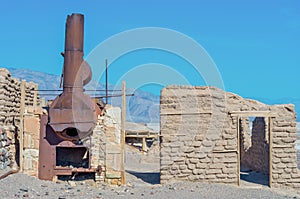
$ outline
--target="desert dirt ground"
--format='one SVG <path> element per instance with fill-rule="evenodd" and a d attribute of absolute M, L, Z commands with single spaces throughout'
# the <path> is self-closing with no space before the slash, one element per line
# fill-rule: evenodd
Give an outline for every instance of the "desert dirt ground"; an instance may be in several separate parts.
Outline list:
<path fill-rule="evenodd" d="M 241 187 L 223 184 L 196 183 L 190 182 L 183 182 L 171 183 L 167 185 L 159 185 L 159 158 L 157 150 L 151 152 L 147 155 L 143 155 L 130 147 L 126 147 L 126 186 L 115 186 L 99 184 L 95 184 L 93 180 L 86 177 L 78 177 L 73 180 L 60 180 L 56 182 L 43 181 L 20 173 L 10 175 L 0 181 L 0 198 L 52 198 L 64 199 L 71 198 L 73 199 L 82 198 L 157 198 L 238 198 L 300 198 L 300 193 L 297 194 L 295 190 L 271 189 L 267 186 L 261 175 L 257 173 L 251 173 L 251 175 L 243 179 Z M 263 179 L 258 184 L 250 181 L 254 179 L 258 180 Z"/>

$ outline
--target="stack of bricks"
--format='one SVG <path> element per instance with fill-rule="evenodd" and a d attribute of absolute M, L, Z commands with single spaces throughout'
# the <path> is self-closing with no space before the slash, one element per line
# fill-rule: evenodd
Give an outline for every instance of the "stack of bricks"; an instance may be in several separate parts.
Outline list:
<path fill-rule="evenodd" d="M 264 119 L 269 119 L 269 116 L 262 118 L 257 117 L 251 132 L 257 135 L 251 138 L 252 143 L 245 142 L 247 148 L 251 147 L 256 159 L 262 159 L 256 162 L 262 164 L 261 166 L 254 165 L 256 160 L 249 165 L 254 169 L 269 174 L 270 179 L 272 186 L 277 187 L 287 186 L 289 187 L 298 188 L 300 184 L 300 179 L 299 172 L 297 168 L 295 143 L 296 139 L 295 113 L 293 105 L 279 105 L 269 106 L 254 100 L 246 99 L 234 94 L 225 92 L 219 89 L 212 87 L 188 86 L 168 86 L 162 90 L 160 110 L 161 116 L 161 134 L 162 138 L 161 147 L 161 184 L 170 182 L 185 180 L 194 181 L 217 182 L 233 184 L 239 184 L 240 175 L 240 147 L 241 141 L 238 139 L 241 134 L 241 117 L 233 114 L 239 112 L 247 112 L 251 113 L 266 112 L 272 116 L 272 124 L 268 124 Z M 269 126 L 271 130 L 271 137 L 267 134 Z M 249 139 L 249 135 L 244 134 L 244 139 Z M 271 159 L 272 167 L 268 164 Z"/>
<path fill-rule="evenodd" d="M 4 149 L 0 153 L 5 152 L 10 155 L 5 155 L 12 158 L 4 159 L 4 165 L 11 167 L 15 169 L 20 166 L 19 163 L 19 142 L 21 125 L 20 121 L 21 109 L 21 92 L 22 82 L 16 78 L 12 78 L 8 70 L 0 67 L 0 128 L 2 128 L 2 134 L 7 136 L 7 141 L 3 141 L 3 143 L 6 142 Z M 38 106 L 40 101 L 38 95 L 36 91 L 33 91 L 37 88 L 37 84 L 31 82 L 27 83 L 28 82 L 23 81 L 24 89 L 25 93 L 24 98 L 24 111 L 25 107 L 29 107 Z M 6 166 L 2 166 L 3 169 Z"/>
<path fill-rule="evenodd" d="M 13 152 L 14 152 L 11 148 L 11 143 L 13 140 L 11 136 L 10 131 L 8 131 L 4 129 L 0 129 L 0 170 L 3 170 L 7 168 L 8 167 L 12 166 L 13 162 Z"/>

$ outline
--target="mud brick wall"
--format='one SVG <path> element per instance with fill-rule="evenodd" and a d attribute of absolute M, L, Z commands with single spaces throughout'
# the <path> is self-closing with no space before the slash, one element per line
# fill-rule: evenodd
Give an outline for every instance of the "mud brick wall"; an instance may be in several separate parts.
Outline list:
<path fill-rule="evenodd" d="M 24 144 L 24 149 L 23 154 L 24 158 L 23 167 L 23 172 L 30 175 L 38 177 L 38 164 L 39 150 L 40 130 L 40 114 L 36 114 L 36 113 L 29 109 L 25 115 L 24 116 L 24 138 L 23 136 Z"/>
<path fill-rule="evenodd" d="M 8 166 L 17 169 L 18 165 L 19 157 L 18 158 L 19 142 L 18 138 L 20 131 L 20 114 L 21 92 L 21 82 L 19 79 L 11 77 L 11 76 L 8 70 L 0 67 L 0 128 L 2 129 L 2 133 L 7 136 L 6 142 L 5 150 L 2 150 L 2 153 L 9 157 L 4 160 L 2 168 L 0 166 L 0 169 L 4 169 Z M 25 107 L 31 107 L 35 104 L 38 106 L 40 102 L 39 96 L 33 91 L 38 85 L 31 82 L 27 83 L 26 81 L 25 86 Z M 37 97 L 35 100 L 35 96 Z"/>
<path fill-rule="evenodd" d="M 280 187 L 285 186 L 297 188 L 299 191 L 300 185 L 300 172 L 297 166 L 296 151 L 295 144 L 297 136 L 296 133 L 296 124 L 295 120 L 296 118 L 294 110 L 294 106 L 290 105 L 291 106 L 276 106 L 270 108 L 278 113 L 278 117 L 274 118 L 273 122 L 272 151 L 272 164 L 273 172 L 272 170 L 273 182 L 273 187 Z"/>
<path fill-rule="evenodd" d="M 11 137 L 12 135 L 10 132 L 10 131 L 0 128 L 0 170 L 3 170 L 10 166 L 12 166 L 14 158 L 13 157 L 15 149 L 11 148 L 12 144 L 11 143 L 15 140 Z"/>
<path fill-rule="evenodd" d="M 121 133 L 120 129 L 121 117 L 121 111 L 119 107 L 106 106 L 106 112 L 103 116 L 99 116 L 97 125 L 93 131 L 93 133 L 90 138 L 83 142 L 88 146 L 90 146 L 91 158 L 91 167 L 100 169 L 95 175 L 95 180 L 101 182 L 106 182 L 109 184 L 121 185 L 121 167 L 120 169 L 121 161 L 120 134 Z"/>
<path fill-rule="evenodd" d="M 243 143 L 247 145 L 242 147 L 248 148 L 255 147 L 251 150 L 257 155 L 253 159 L 258 159 L 263 157 L 263 161 L 259 161 L 260 166 L 252 168 L 256 170 L 270 173 L 273 186 L 280 186 L 299 187 L 299 172 L 297 169 L 295 143 L 296 138 L 295 113 L 293 105 L 281 105 L 269 106 L 254 100 L 246 99 L 232 93 L 228 93 L 213 87 L 185 86 L 168 86 L 162 90 L 161 95 L 160 115 L 161 119 L 161 133 L 162 137 L 161 142 L 161 183 L 184 180 L 194 181 L 217 182 L 234 184 L 238 184 L 239 180 L 239 169 L 240 165 L 239 148 L 239 144 Z M 236 115 L 239 112 L 269 112 L 272 117 L 270 125 L 267 120 L 270 116 L 264 117 L 265 119 L 257 118 L 254 124 L 251 144 L 249 141 L 250 136 L 244 136 L 245 142 L 240 142 L 238 138 L 241 134 L 240 129 L 244 126 L 240 124 L 242 116 Z M 271 146 L 271 154 L 268 150 L 270 141 L 272 141 Z M 265 159 L 270 157 L 272 166 L 270 167 L 269 162 Z M 270 126 L 271 132 L 271 137 L 269 138 L 268 130 Z M 263 154 L 257 154 L 259 152 Z"/>

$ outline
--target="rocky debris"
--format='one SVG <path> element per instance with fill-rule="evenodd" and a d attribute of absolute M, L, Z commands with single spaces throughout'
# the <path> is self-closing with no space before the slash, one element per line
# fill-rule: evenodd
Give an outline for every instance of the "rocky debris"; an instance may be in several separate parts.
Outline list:
<path fill-rule="evenodd" d="M 244 198 L 273 198 L 277 199 L 286 198 L 300 198 L 294 190 L 272 190 L 266 186 L 258 187 L 240 187 L 223 184 L 217 184 L 186 182 L 178 182 L 165 185 L 158 184 L 160 175 L 153 175 L 155 172 L 159 173 L 159 162 L 145 163 L 139 161 L 142 154 L 126 147 L 126 161 L 125 170 L 134 172 L 126 172 L 126 186 L 120 186 L 110 185 L 84 180 L 79 178 L 64 180 L 59 180 L 56 182 L 44 181 L 20 173 L 11 175 L 1 180 L 0 181 L 0 196 L 5 199 L 16 198 L 43 198 L 47 199 L 60 198 L 70 199 L 91 198 L 103 198 L 107 199 L 124 198 L 180 198 L 231 198 L 235 199 Z M 72 186 L 73 182 L 77 186 Z M 130 162 L 137 159 L 137 161 Z"/>
<path fill-rule="evenodd" d="M 39 180 L 35 178 L 22 174 L 14 174 L 0 181 L 1 190 L 0 191 L 1 198 L 7 199 L 11 198 L 58 198 L 64 199 L 95 198 L 158 198 L 233 198 L 239 199 L 240 198 L 273 198 L 277 199 L 284 198 L 300 198 L 295 192 L 288 192 L 284 190 L 272 190 L 267 187 L 259 188 L 240 188 L 235 186 L 220 184 L 199 183 L 183 182 L 179 182 L 167 185 L 153 185 L 145 183 L 132 184 L 136 186 L 108 186 L 96 185 L 91 187 L 86 185 L 78 185 L 76 188 L 72 187 L 66 182 L 57 183 Z M 126 173 L 128 179 L 132 180 L 132 183 L 136 183 L 136 177 Z"/>
<path fill-rule="evenodd" d="M 9 132 L 6 130 L 0 128 L 0 170 L 4 170 L 8 167 L 11 167 L 13 164 L 14 160 L 11 148 L 11 143 L 15 140 L 10 136 L 10 132 Z M 9 133 L 9 137 L 8 135 Z"/>

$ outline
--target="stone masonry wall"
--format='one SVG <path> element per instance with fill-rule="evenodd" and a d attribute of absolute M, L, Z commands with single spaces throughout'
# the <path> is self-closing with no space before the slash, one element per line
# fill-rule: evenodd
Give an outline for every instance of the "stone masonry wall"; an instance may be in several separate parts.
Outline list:
<path fill-rule="evenodd" d="M 271 147 L 271 161 L 272 165 L 271 176 L 272 186 L 287 186 L 295 188 L 299 187 L 300 177 L 297 169 L 295 144 L 296 138 L 295 113 L 293 105 L 279 105 L 269 106 L 253 100 L 245 99 L 237 95 L 223 91 L 213 87 L 187 86 L 168 86 L 162 90 L 160 106 L 161 122 L 161 183 L 165 183 L 181 180 L 214 182 L 218 182 L 234 184 L 238 184 L 239 180 L 239 167 L 240 162 L 238 153 L 239 149 L 238 130 L 241 126 L 234 112 L 238 113 L 243 112 L 267 112 L 272 115 L 271 124 L 266 123 L 262 124 L 258 118 L 254 128 L 254 133 L 258 135 L 258 143 L 266 143 L 272 140 Z M 253 147 L 256 147 L 255 151 L 262 153 L 267 157 L 269 153 L 266 146 L 262 144 L 258 146 L 254 138 Z M 264 160 L 258 170 L 268 172 L 269 165 Z M 269 124 L 271 131 L 271 137 L 264 131 L 269 128 Z"/>
<path fill-rule="evenodd" d="M 91 155 L 91 168 L 100 168 L 100 172 L 96 173 L 95 177 L 96 181 L 103 182 L 105 181 L 109 184 L 116 184 L 120 185 L 121 181 L 121 167 L 120 169 L 121 161 L 120 134 L 121 133 L 120 129 L 121 117 L 121 111 L 119 107 L 106 106 L 106 112 L 103 116 L 99 116 L 97 125 L 93 131 L 90 139 L 91 143 L 90 145 Z"/>
<path fill-rule="evenodd" d="M 24 116 L 24 149 L 23 154 L 24 158 L 23 163 L 23 172 L 30 175 L 38 177 L 38 163 L 39 153 L 40 131 L 40 119 L 41 111 L 34 110 L 30 109 L 25 109 L 26 113 Z"/>
<path fill-rule="evenodd" d="M 0 126 L 2 134 L 5 138 L 2 138 L 3 143 L 0 149 L 0 170 L 8 167 L 16 169 L 19 167 L 19 155 L 18 153 L 19 149 L 19 145 L 20 117 L 21 88 L 21 81 L 18 79 L 12 77 L 7 69 L 0 68 Z M 39 102 L 39 98 L 33 91 L 37 85 L 31 82 L 25 84 L 25 107 L 32 107 L 35 103 L 38 107 Z M 35 101 L 34 96 L 37 96 Z"/>
<path fill-rule="evenodd" d="M 296 117 L 293 105 L 288 105 L 284 106 L 272 106 L 270 110 L 275 111 L 279 114 L 277 117 L 273 119 L 273 125 L 272 132 L 273 130 L 272 143 L 272 169 L 273 187 L 279 187 L 286 186 L 295 188 L 299 190 L 300 186 L 300 172 L 297 167 L 295 141 L 296 143 Z"/>

